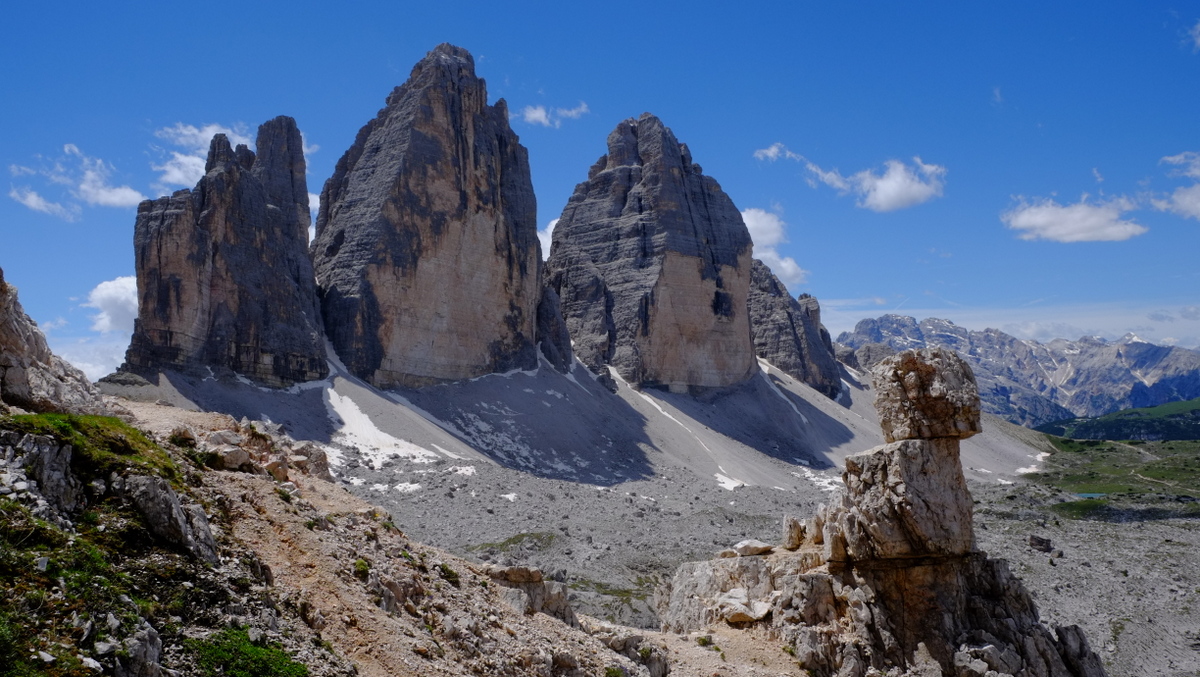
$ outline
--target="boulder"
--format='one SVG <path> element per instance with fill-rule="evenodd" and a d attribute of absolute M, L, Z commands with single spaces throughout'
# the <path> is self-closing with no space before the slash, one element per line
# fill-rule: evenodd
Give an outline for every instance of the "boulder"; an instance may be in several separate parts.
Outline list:
<path fill-rule="evenodd" d="M 810 295 L 804 294 L 794 299 L 783 284 L 762 261 L 754 258 L 751 265 L 751 280 L 748 297 L 751 334 L 757 356 L 796 379 L 807 384 L 830 398 L 836 398 L 841 390 L 841 380 L 830 335 L 821 323 L 819 302 Z"/>
<path fill-rule="evenodd" d="M 509 125 L 507 104 L 502 100 L 488 106 L 485 81 L 476 76 L 474 60 L 466 50 L 442 43 L 415 66 L 408 80 L 387 98 L 386 106 L 362 128 L 324 186 L 312 250 L 327 332 L 336 351 L 351 372 L 378 387 L 414 387 L 537 366 L 537 328 L 540 302 L 550 304 L 542 314 L 553 324 L 553 299 L 543 296 L 534 196 L 526 151 Z"/>
<path fill-rule="evenodd" d="M 242 145 L 233 150 L 224 134 L 215 135 L 210 145 L 204 176 L 194 188 L 139 204 L 134 238 L 138 291 L 138 317 L 122 371 L 151 374 L 165 368 L 204 374 L 241 374 L 259 384 L 278 387 L 326 377 L 328 370 L 313 271 L 307 250 L 310 221 L 302 139 L 294 119 L 280 116 L 258 127 L 257 155 Z"/>
<path fill-rule="evenodd" d="M 915 351 L 906 351 L 876 364 L 871 371 L 875 386 L 875 405 L 880 417 L 880 424 L 887 441 L 945 438 L 964 439 L 980 432 L 980 401 L 974 375 L 969 365 L 952 350 L 934 347 Z"/>
<path fill-rule="evenodd" d="M 0 408 L 5 404 L 36 412 L 108 414 L 99 392 L 91 383 L 84 373 L 51 352 L 44 335 L 37 325 L 24 311 L 18 299 L 16 287 L 6 282 L 0 268 Z"/>
<path fill-rule="evenodd" d="M 677 391 L 726 386 L 749 379 L 756 369 L 747 302 L 751 272 L 751 239 L 739 212 L 717 182 L 692 161 L 691 153 L 657 117 L 647 114 L 621 122 L 607 139 L 608 151 L 589 171 L 587 180 L 577 185 L 554 230 L 551 253 L 547 263 L 547 283 L 557 292 L 577 356 L 596 373 L 611 364 L 627 382 L 640 386 L 667 387 Z"/>
<path fill-rule="evenodd" d="M 139 475 L 125 478 L 119 483 L 123 494 L 143 516 L 147 526 L 154 536 L 174 546 L 185 550 L 204 562 L 215 563 L 219 561 L 215 543 L 203 509 L 197 505 L 183 505 L 174 489 L 163 478 Z"/>

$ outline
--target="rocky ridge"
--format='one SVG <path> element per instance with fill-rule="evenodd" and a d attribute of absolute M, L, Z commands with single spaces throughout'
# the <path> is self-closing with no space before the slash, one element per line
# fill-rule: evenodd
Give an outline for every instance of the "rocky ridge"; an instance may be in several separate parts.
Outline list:
<path fill-rule="evenodd" d="M 204 178 L 193 188 L 139 204 L 134 238 L 138 289 L 138 318 L 122 370 L 151 376 L 165 368 L 196 372 L 236 373 L 264 385 L 278 387 L 325 377 L 327 373 L 322 327 L 311 263 L 307 253 L 307 233 L 310 222 L 302 137 L 293 119 L 281 116 L 262 124 L 257 133 L 257 155 L 242 144 L 233 149 L 224 134 L 215 135 L 210 145 Z"/>
<path fill-rule="evenodd" d="M 18 299 L 16 287 L 6 282 L 0 269 L 0 414 L 4 411 L 5 405 L 40 412 L 106 413 L 106 409 L 97 390 L 81 371 L 52 353 L 43 334 L 36 324 L 24 311 Z"/>
<path fill-rule="evenodd" d="M 782 546 L 774 552 L 764 544 L 743 544 L 714 561 L 683 564 L 658 602 L 664 629 L 680 632 L 698 630 L 716 622 L 747 626 L 759 625 L 786 642 L 801 667 L 816 675 L 860 676 L 865 675 L 1105 675 L 1104 668 L 1077 625 L 1051 629 L 1040 623 L 1033 600 L 1003 560 L 992 560 L 975 548 L 971 502 L 958 457 L 958 441 L 979 432 L 979 402 L 970 368 L 952 352 L 936 348 L 902 353 L 875 366 L 876 404 L 888 444 L 847 458 L 841 502 L 822 508 L 809 520 L 787 519 Z"/>
<path fill-rule="evenodd" d="M 335 350 L 351 372 L 378 387 L 419 386 L 536 366 L 539 323 L 559 365 L 569 365 L 570 345 L 557 327 L 554 296 L 543 296 L 536 210 L 526 151 L 509 125 L 506 102 L 488 105 L 485 81 L 476 76 L 470 53 L 445 43 L 435 48 L 415 66 L 408 80 L 388 97 L 386 107 L 362 128 L 323 189 L 312 251 L 327 330 Z"/>
<path fill-rule="evenodd" d="M 639 385 L 667 387 L 677 391 L 727 386 L 748 379 L 756 370 L 747 309 L 751 272 L 749 234 L 736 207 L 712 177 L 704 175 L 685 144 L 681 144 L 659 118 L 649 114 L 620 122 L 607 139 L 608 151 L 589 171 L 587 180 L 577 185 L 553 232 L 553 243 L 547 265 L 547 282 L 561 298 L 563 314 L 578 357 L 597 373 L 610 364 L 626 381 Z"/>
<path fill-rule="evenodd" d="M 838 365 L 829 333 L 821 323 L 819 302 L 809 294 L 803 294 L 798 298 L 792 297 L 786 288 L 764 263 L 754 258 L 751 265 L 751 278 L 748 301 L 752 338 L 757 355 L 785 373 L 811 386 L 828 397 L 836 398 L 842 389 Z"/>
<path fill-rule="evenodd" d="M 845 332 L 837 337 L 843 361 L 865 369 L 892 352 L 916 348 L 942 346 L 955 350 L 971 364 L 979 381 L 984 410 L 1028 427 L 1069 418 L 1098 416 L 1120 410 L 1200 397 L 1200 352 L 1182 348 L 1153 345 L 1130 335 L 1113 342 L 1088 336 L 1075 341 L 1058 339 L 1045 343 L 1021 340 L 996 329 L 972 332 L 943 319 L 929 318 L 919 322 L 908 316 L 889 315 L 860 321 L 853 332 Z"/>

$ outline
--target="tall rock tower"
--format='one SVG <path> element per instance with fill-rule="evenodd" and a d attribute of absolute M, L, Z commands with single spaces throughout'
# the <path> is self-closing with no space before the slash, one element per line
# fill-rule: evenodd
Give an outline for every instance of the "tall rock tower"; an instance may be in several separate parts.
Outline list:
<path fill-rule="evenodd" d="M 751 274 L 751 239 L 737 208 L 714 179 L 703 174 L 688 150 L 657 117 L 645 113 L 638 119 L 623 120 L 607 138 L 608 152 L 589 171 L 588 179 L 577 186 L 554 230 L 551 255 L 547 263 L 547 284 L 558 293 L 577 356 L 593 370 L 610 364 L 629 382 L 684 391 L 692 387 L 723 387 L 750 378 L 756 367 L 746 302 Z"/>
<path fill-rule="evenodd" d="M 154 371 L 162 368 L 231 370 L 262 384 L 276 387 L 326 377 L 327 367 L 321 323 L 307 241 L 310 220 L 301 135 L 293 118 L 281 116 L 264 123 L 258 130 L 257 155 L 241 144 L 234 150 L 223 133 L 215 136 L 211 143 L 204 176 L 194 189 L 140 203 L 134 230 L 139 312 L 123 371 Z"/>
<path fill-rule="evenodd" d="M 326 329 L 335 349 L 351 372 L 379 387 L 414 387 L 537 365 L 535 338 L 541 289 L 535 203 L 526 150 L 510 127 L 505 101 L 488 106 L 485 82 L 475 75 L 473 58 L 466 50 L 443 43 L 430 52 L 414 68 L 407 82 L 393 91 L 380 113 L 362 128 L 323 189 L 313 254 Z M 553 319 L 553 308 L 543 313 Z"/>

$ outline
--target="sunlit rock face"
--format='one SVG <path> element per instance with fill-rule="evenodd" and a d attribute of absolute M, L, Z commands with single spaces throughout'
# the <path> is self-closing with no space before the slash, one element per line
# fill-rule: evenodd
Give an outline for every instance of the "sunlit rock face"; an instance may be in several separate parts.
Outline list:
<path fill-rule="evenodd" d="M 165 368 L 218 373 L 233 372 L 267 386 L 284 386 L 327 376 L 327 363 L 312 266 L 307 251 L 310 217 L 302 138 L 293 118 L 280 116 L 259 126 L 255 153 L 242 144 L 233 149 L 224 134 L 216 135 L 210 145 L 205 175 L 194 189 L 140 203 L 135 226 L 135 249 L 139 312 L 123 371 L 150 372 Z"/>
<path fill-rule="evenodd" d="M 594 371 L 611 364 L 625 380 L 639 385 L 668 387 L 674 390 L 727 386 L 747 379 L 755 370 L 754 346 L 751 340 L 747 299 L 751 273 L 751 239 L 738 210 L 714 179 L 704 174 L 687 149 L 657 117 L 646 114 L 621 122 L 607 139 L 608 151 L 589 171 L 588 179 L 577 186 L 554 230 L 546 282 L 558 292 L 577 356 Z"/>
<path fill-rule="evenodd" d="M 485 82 L 475 75 L 474 60 L 466 50 L 443 44 L 433 50 L 415 66 L 408 80 L 388 97 L 386 106 L 362 128 L 323 189 L 313 254 L 326 330 L 337 353 L 351 372 L 379 387 L 415 387 L 537 365 L 536 329 L 542 292 L 535 203 L 526 151 L 509 125 L 505 101 L 488 106 Z M 543 323 L 552 326 L 556 308 L 543 308 Z"/>

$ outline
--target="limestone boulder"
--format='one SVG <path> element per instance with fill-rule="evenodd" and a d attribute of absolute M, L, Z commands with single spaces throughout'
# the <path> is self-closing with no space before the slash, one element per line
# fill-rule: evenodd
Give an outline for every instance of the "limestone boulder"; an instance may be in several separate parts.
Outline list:
<path fill-rule="evenodd" d="M 466 50 L 443 43 L 416 64 L 408 80 L 388 97 L 385 107 L 363 127 L 323 188 L 313 253 L 326 329 L 336 351 L 351 372 L 379 387 L 414 387 L 537 366 L 538 315 L 554 326 L 554 298 L 543 296 L 534 198 L 526 150 L 510 127 L 504 100 L 488 105 L 486 83 L 476 75 L 474 60 Z M 560 354 L 558 364 L 570 364 Z M 539 303 L 550 304 L 539 313 Z"/>
<path fill-rule="evenodd" d="M 657 117 L 644 113 L 640 118 L 622 121 L 607 139 L 608 151 L 589 171 L 587 180 L 577 186 L 554 229 L 546 281 L 558 293 L 577 356 L 597 373 L 609 364 L 634 385 L 667 387 L 677 391 L 726 386 L 748 379 L 756 368 L 747 304 L 751 276 L 750 237 L 739 212 L 717 182 L 692 161 L 691 153 Z"/>
<path fill-rule="evenodd" d="M 980 402 L 975 377 L 969 365 L 952 350 L 936 347 L 905 351 L 880 361 L 871 370 L 875 391 L 875 405 L 880 417 L 880 425 L 887 441 L 945 438 L 964 439 L 980 432 Z"/>
<path fill-rule="evenodd" d="M 165 368 L 205 374 L 242 375 L 262 385 L 277 387 L 325 377 L 328 372 L 315 282 L 307 249 L 310 220 L 302 138 L 294 119 L 280 116 L 259 126 L 256 154 L 244 146 L 232 147 L 223 133 L 211 140 L 205 175 L 195 188 L 139 204 L 134 239 L 138 289 L 138 319 L 122 371 L 153 373 Z"/>
<path fill-rule="evenodd" d="M 24 311 L 18 299 L 17 288 L 5 281 L 3 271 L 0 269 L 0 408 L 5 404 L 37 412 L 104 414 L 108 413 L 99 393 L 83 372 L 51 352 L 44 335 L 37 325 Z"/>
<path fill-rule="evenodd" d="M 831 398 L 836 398 L 841 390 L 840 376 L 830 335 L 821 323 L 819 302 L 810 295 L 803 294 L 798 298 L 792 297 L 785 286 L 761 260 L 753 259 L 751 267 L 751 281 L 748 297 L 748 307 L 752 337 L 756 354 L 777 368 Z"/>

